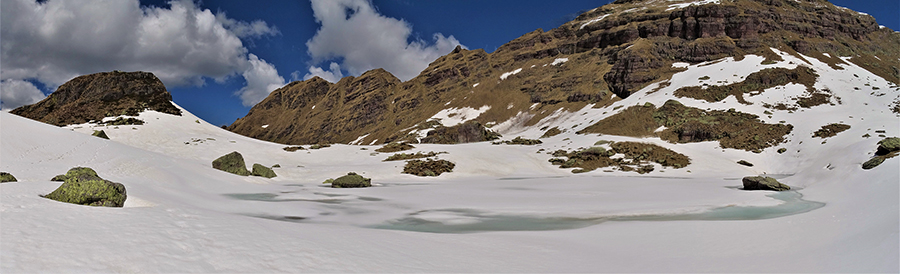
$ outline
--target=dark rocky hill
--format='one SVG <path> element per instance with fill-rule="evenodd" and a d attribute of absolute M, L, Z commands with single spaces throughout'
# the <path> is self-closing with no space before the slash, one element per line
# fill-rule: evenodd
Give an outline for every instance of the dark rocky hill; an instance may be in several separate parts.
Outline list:
<path fill-rule="evenodd" d="M 105 117 L 124 115 L 136 116 L 140 112 L 146 110 L 153 110 L 180 116 L 181 111 L 171 103 L 172 97 L 163 84 L 154 74 L 146 72 L 120 72 L 116 71 L 91 74 L 77 77 L 63 84 L 54 92 L 40 102 L 14 109 L 11 113 L 43 122 L 60 126 L 85 123 L 94 120 L 101 120 Z"/>
<path fill-rule="evenodd" d="M 847 62 L 858 65 L 893 83 L 899 83 L 900 34 L 878 25 L 873 17 L 835 6 L 824 0 L 732 0 L 681 2 L 646 0 L 620 0 L 579 15 L 576 19 L 550 31 L 537 30 L 526 34 L 500 47 L 493 53 L 459 48 L 435 61 L 416 78 L 403 83 L 383 69 L 369 71 L 358 77 L 346 77 L 334 85 L 318 78 L 290 83 L 274 92 L 227 128 L 232 131 L 255 138 L 288 144 L 343 143 L 377 144 L 400 140 L 416 141 L 415 131 L 438 125 L 426 120 L 444 109 L 490 106 L 474 120 L 485 125 L 501 123 L 515 117 L 528 117 L 518 122 L 523 126 L 530 126 L 559 109 L 574 110 L 593 103 L 597 107 L 605 107 L 652 83 L 663 81 L 682 69 L 672 67 L 675 62 L 696 63 L 730 57 L 740 59 L 749 54 L 764 56 L 769 63 L 783 60 L 770 47 L 795 55 L 802 54 L 835 66 Z M 847 61 L 837 56 L 851 56 Z"/>

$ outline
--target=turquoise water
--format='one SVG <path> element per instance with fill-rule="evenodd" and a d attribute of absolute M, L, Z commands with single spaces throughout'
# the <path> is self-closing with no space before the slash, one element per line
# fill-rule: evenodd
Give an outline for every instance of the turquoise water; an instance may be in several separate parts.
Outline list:
<path fill-rule="evenodd" d="M 824 206 L 821 202 L 802 200 L 802 194 L 795 191 L 773 193 L 767 196 L 785 202 L 779 205 L 762 207 L 748 206 L 731 206 L 715 208 L 705 212 L 682 214 L 655 214 L 631 216 L 618 216 L 591 218 L 544 218 L 527 216 L 507 215 L 496 215 L 469 209 L 447 209 L 415 212 L 406 217 L 367 227 L 381 229 L 399 230 L 438 233 L 469 233 L 495 231 L 537 231 L 575 229 L 595 225 L 606 222 L 625 221 L 718 221 L 770 219 L 808 212 Z M 443 216 L 454 215 L 466 222 L 458 223 L 446 223 L 427 220 L 416 215 L 438 212 Z"/>

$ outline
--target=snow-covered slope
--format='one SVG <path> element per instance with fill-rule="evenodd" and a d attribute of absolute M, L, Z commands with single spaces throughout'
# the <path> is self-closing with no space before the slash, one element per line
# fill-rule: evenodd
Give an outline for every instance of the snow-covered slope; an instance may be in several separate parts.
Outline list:
<path fill-rule="evenodd" d="M 0 184 L 0 272 L 429 272 L 433 271 L 522 272 L 553 272 L 792 271 L 898 271 L 900 216 L 900 157 L 889 159 L 873 170 L 863 171 L 859 165 L 870 157 L 879 138 L 860 138 L 869 129 L 884 129 L 891 137 L 900 133 L 893 114 L 868 113 L 857 108 L 864 98 L 837 94 L 844 103 L 785 114 L 777 113 L 766 120 L 787 120 L 796 126 L 787 146 L 790 152 L 778 158 L 771 148 L 759 154 L 720 148 L 713 142 L 674 145 L 654 138 L 561 134 L 537 146 L 492 145 L 488 143 L 457 145 L 418 145 L 413 151 L 447 151 L 438 157 L 458 163 L 455 170 L 433 179 L 401 174 L 403 162 L 381 162 L 391 154 L 373 152 L 377 146 L 335 145 L 325 149 L 285 152 L 282 145 L 242 137 L 206 123 L 186 111 L 180 117 L 149 111 L 138 117 L 147 124 L 137 126 L 99 126 L 87 124 L 60 128 L 0 112 L 0 170 L 13 173 L 20 182 Z M 693 158 L 693 163 L 685 169 L 660 168 L 648 175 L 598 171 L 576 175 L 547 163 L 550 156 L 536 151 L 587 147 L 599 140 L 638 140 L 662 145 Z M 99 208 L 60 203 L 39 197 L 60 185 L 48 179 L 75 166 L 92 167 L 104 178 L 125 184 L 129 197 L 124 208 Z M 276 178 L 242 177 L 211 169 L 211 160 L 232 151 L 241 151 L 248 164 L 278 165 Z M 714 64 L 693 66 L 672 78 L 673 87 L 692 81 L 711 70 L 721 70 L 723 75 L 745 75 L 754 71 L 745 64 L 727 60 Z M 795 189 L 785 193 L 740 191 L 740 176 L 770 173 Z M 361 189 L 330 189 L 320 183 L 351 171 L 373 178 L 376 187 Z M 588 108 L 581 112 L 548 117 L 568 129 L 612 114 Z M 822 144 L 807 138 L 815 129 L 838 118 L 854 127 Z M 616 104 L 625 106 L 647 102 L 661 104 L 669 89 L 649 94 L 644 90 Z M 683 102 L 688 105 L 761 112 L 757 105 L 743 106 L 729 99 L 722 103 Z M 854 73 L 872 80 L 876 77 L 850 65 L 838 73 Z M 95 129 L 104 129 L 111 140 L 88 136 Z M 750 169 L 733 163 L 742 158 L 758 164 Z M 519 135 L 531 137 L 541 132 L 526 127 Z M 750 55 L 741 62 L 761 62 Z M 820 74 L 828 69 L 812 63 Z M 820 85 L 831 85 L 827 76 Z"/>

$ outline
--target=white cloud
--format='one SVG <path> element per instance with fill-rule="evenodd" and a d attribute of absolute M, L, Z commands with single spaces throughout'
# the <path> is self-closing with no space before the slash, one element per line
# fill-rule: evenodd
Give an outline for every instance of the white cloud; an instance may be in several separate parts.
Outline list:
<path fill-rule="evenodd" d="M 272 35 L 272 36 L 280 34 L 280 32 L 275 26 L 268 26 L 263 20 L 257 20 L 249 23 L 228 18 L 224 12 L 216 14 L 216 19 L 226 28 L 239 37 L 244 38 L 259 38 L 263 36 Z"/>
<path fill-rule="evenodd" d="M 0 79 L 34 79 L 50 87 L 56 87 L 77 76 L 96 72 L 117 70 L 130 71 L 150 71 L 161 79 L 167 87 L 204 84 L 207 77 L 222 82 L 231 77 L 239 75 L 256 75 L 251 70 L 258 70 L 262 65 L 254 62 L 240 38 L 254 38 L 278 34 L 278 30 L 262 21 L 244 22 L 227 18 L 224 14 L 215 15 L 210 10 L 198 8 L 192 0 L 172 0 L 167 7 L 141 7 L 138 0 L 53 0 L 42 3 L 32 0 L 3 0 L 0 4 L 0 42 L 3 65 L 0 71 Z M 245 90 L 257 91 L 256 87 Z"/>
<path fill-rule="evenodd" d="M 22 105 L 32 104 L 38 102 L 46 97 L 38 88 L 28 81 L 9 79 L 0 81 L 0 110 L 7 111 Z"/>
<path fill-rule="evenodd" d="M 379 14 L 367 0 L 312 0 L 312 7 L 316 21 L 321 25 L 314 37 L 307 41 L 308 52 L 315 63 L 333 59 L 340 59 L 344 62 L 339 65 L 352 75 L 360 75 L 365 71 L 377 68 L 384 68 L 404 82 L 418 75 L 431 62 L 439 57 L 452 51 L 460 42 L 452 36 L 446 37 L 439 33 L 433 35 L 433 45 L 419 39 L 408 43 L 413 28 L 408 22 Z M 310 76 L 324 71 L 320 67 L 310 66 Z"/>
<path fill-rule="evenodd" d="M 334 83 L 338 82 L 343 76 L 341 70 L 340 65 L 334 62 L 331 62 L 327 71 L 319 67 L 310 66 L 309 71 L 303 78 L 303 80 L 307 80 L 316 76 L 320 77 L 329 82 Z"/>
<path fill-rule="evenodd" d="M 242 100 L 244 106 L 252 106 L 263 100 L 268 94 L 274 90 L 284 86 L 285 82 L 283 78 L 278 73 L 274 66 L 257 57 L 255 54 L 249 54 L 249 60 L 252 68 L 245 71 L 242 75 L 247 80 L 247 85 L 238 92 Z"/>

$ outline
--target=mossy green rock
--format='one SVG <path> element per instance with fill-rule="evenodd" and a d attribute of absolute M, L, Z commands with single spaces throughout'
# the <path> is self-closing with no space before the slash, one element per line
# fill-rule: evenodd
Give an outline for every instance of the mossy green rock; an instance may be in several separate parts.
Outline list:
<path fill-rule="evenodd" d="M 352 172 L 351 172 L 346 175 L 333 180 L 331 184 L 333 188 L 354 188 L 371 187 L 371 179 L 362 177 L 362 176 Z"/>
<path fill-rule="evenodd" d="M 43 197 L 62 202 L 93 206 L 122 207 L 127 198 L 125 186 L 123 184 L 105 180 L 100 177 L 90 168 L 73 168 L 66 174 L 64 183 L 54 191 Z"/>
<path fill-rule="evenodd" d="M 876 167 L 885 161 L 885 157 L 879 156 L 877 156 L 863 163 L 862 166 L 863 169 L 868 170 Z"/>
<path fill-rule="evenodd" d="M 93 136 L 105 139 L 109 139 L 109 138 L 103 130 L 95 130 L 92 135 Z"/>
<path fill-rule="evenodd" d="M 770 177 L 764 176 L 749 176 L 742 179 L 743 187 L 744 190 L 764 190 L 783 191 L 790 190 L 790 187 L 779 182 L 775 179 Z"/>
<path fill-rule="evenodd" d="M 5 172 L 0 172 L 0 183 L 11 182 L 17 182 L 17 180 L 12 174 Z"/>
<path fill-rule="evenodd" d="M 255 163 L 252 168 L 252 171 L 251 175 L 256 176 L 258 176 L 268 178 L 272 178 L 277 176 L 272 169 L 269 168 L 257 163 Z"/>
<path fill-rule="evenodd" d="M 244 160 L 242 156 L 239 152 L 235 151 L 225 155 L 218 158 L 212 162 L 212 167 L 220 170 L 242 176 L 247 176 L 251 175 L 251 172 L 247 170 Z"/>
<path fill-rule="evenodd" d="M 877 150 L 876 155 L 886 155 L 892 152 L 900 151 L 900 138 L 894 137 L 889 137 L 891 138 L 886 138 L 878 142 L 879 146 Z"/>

